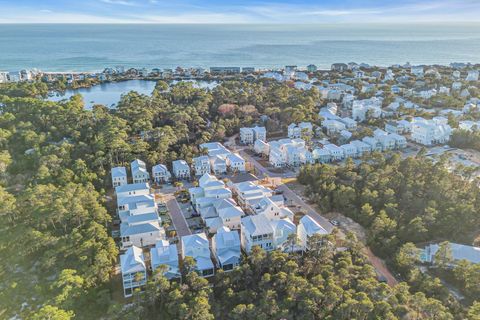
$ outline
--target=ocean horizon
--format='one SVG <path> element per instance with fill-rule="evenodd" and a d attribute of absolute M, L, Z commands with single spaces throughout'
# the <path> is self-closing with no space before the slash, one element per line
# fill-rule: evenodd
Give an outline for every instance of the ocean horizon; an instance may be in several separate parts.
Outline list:
<path fill-rule="evenodd" d="M 445 65 L 455 62 L 480 63 L 480 24 L 450 24 L 440 25 L 436 24 L 400 25 L 372 24 L 311 24 L 307 25 L 249 24 L 0 24 L 0 71 L 14 71 L 37 68 L 43 71 L 70 72 L 101 71 L 105 68 L 117 66 L 155 68 L 234 66 L 276 69 L 288 65 L 304 66 L 314 64 L 321 68 L 328 68 L 334 62 L 354 62 L 382 66 L 407 63 L 416 64 L 440 64 Z"/>

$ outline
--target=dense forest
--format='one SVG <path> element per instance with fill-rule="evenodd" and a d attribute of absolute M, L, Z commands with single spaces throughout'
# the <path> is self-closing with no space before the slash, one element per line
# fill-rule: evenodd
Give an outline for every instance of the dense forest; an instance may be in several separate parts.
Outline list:
<path fill-rule="evenodd" d="M 321 101 L 318 90 L 303 92 L 275 82 L 226 82 L 209 92 L 183 82 L 171 87 L 160 81 L 150 97 L 132 92 L 124 95 L 115 110 L 98 105 L 87 111 L 80 96 L 61 102 L 50 102 L 40 98 L 48 93 L 48 87 L 42 83 L 1 84 L 0 92 L 0 216 L 0 318 L 57 319 L 137 318 L 153 314 L 173 319 L 207 319 L 216 318 L 257 319 L 285 318 L 292 319 L 331 318 L 386 319 L 404 318 L 415 319 L 452 319 L 454 307 L 444 308 L 438 300 L 422 293 L 412 294 L 404 283 L 393 290 L 378 282 L 375 274 L 352 242 L 346 245 L 347 250 L 338 252 L 326 246 L 303 256 L 290 256 L 277 252 L 266 254 L 260 251 L 247 259 L 238 271 L 216 277 L 212 288 L 191 272 L 192 266 L 186 263 L 183 284 L 166 282 L 161 276 L 155 277 L 145 294 L 136 295 L 132 308 L 123 309 L 112 294 L 112 277 L 118 260 L 118 248 L 108 232 L 112 215 L 106 208 L 110 166 L 126 164 L 138 156 L 150 165 L 182 158 L 189 160 L 199 152 L 197 145 L 210 140 L 219 140 L 238 131 L 238 127 L 259 121 L 259 115 L 269 115 L 266 126 L 274 132 L 293 121 L 315 121 Z M 470 311 L 472 320 L 480 311 L 477 304 Z M 466 208 L 461 213 L 468 217 L 468 202 L 462 201 Z M 396 249 L 398 240 L 392 239 L 390 245 Z M 373 203 L 373 210 L 381 209 Z M 460 310 L 458 315 L 468 316 Z"/>
<path fill-rule="evenodd" d="M 479 151 L 480 151 L 480 131 L 455 130 L 452 136 L 450 143 L 451 146 L 461 148 L 473 149 Z"/>
<path fill-rule="evenodd" d="M 438 278 L 421 272 L 416 266 L 420 263 L 418 250 L 415 244 L 421 245 L 431 241 L 447 241 L 478 245 L 480 241 L 479 233 L 480 219 L 480 193 L 477 180 L 472 181 L 469 172 L 449 172 L 446 165 L 448 159 L 444 157 L 435 162 L 421 155 L 404 159 L 397 154 L 388 155 L 374 154 L 356 167 L 351 160 L 342 166 L 316 165 L 303 168 L 298 179 L 307 186 L 307 192 L 315 203 L 325 212 L 338 211 L 352 218 L 367 228 L 369 245 L 380 256 L 387 259 L 394 268 L 402 273 L 403 278 L 411 285 L 414 291 L 423 292 L 428 296 L 437 298 L 454 310 L 458 304 L 452 301 L 448 291 Z M 440 268 L 445 272 L 452 273 L 451 277 L 470 303 L 479 299 L 480 275 L 478 265 L 461 262 L 451 271 L 447 268 Z"/>
<path fill-rule="evenodd" d="M 112 214 L 106 211 L 106 191 L 110 190 L 109 171 L 112 165 L 123 165 L 138 157 L 150 164 L 167 163 L 178 158 L 190 159 L 199 152 L 197 145 L 214 139 L 221 140 L 228 134 L 236 133 L 239 126 L 258 121 L 260 114 L 269 114 L 268 126 L 280 126 L 282 122 L 293 118 L 314 120 L 317 113 L 318 91 L 303 92 L 275 83 L 226 83 L 211 91 L 195 88 L 189 83 L 180 83 L 170 88 L 165 82 L 159 82 L 150 97 L 131 92 L 123 96 L 115 110 L 98 105 L 87 111 L 80 96 L 61 102 L 50 102 L 43 99 L 48 93 L 48 87 L 44 82 L 0 84 L 0 210 L 1 218 L 0 225 L 0 318 L 8 318 L 15 315 L 40 319 L 67 319 L 73 316 L 78 319 L 98 318 L 112 308 L 111 278 L 118 259 L 118 249 L 108 232 Z"/>
<path fill-rule="evenodd" d="M 367 264 L 365 258 L 360 252 L 356 238 L 350 237 L 339 251 L 333 244 L 337 242 L 334 234 L 325 237 L 317 235 L 309 239 L 310 251 L 302 255 L 288 254 L 276 251 L 267 254 L 256 246 L 252 254 L 244 259 L 240 267 L 228 273 L 219 273 L 211 283 L 195 274 L 188 260 L 184 270 L 185 279 L 182 284 L 167 281 L 161 274 L 157 274 L 150 280 L 146 292 L 137 295 L 132 306 L 116 314 L 118 319 L 193 319 L 197 320 L 218 319 L 309 319 L 383 319 L 462 319 L 466 315 L 462 313 L 453 316 L 441 302 L 422 293 L 411 294 L 407 285 L 403 283 L 391 288 L 387 285 L 378 281 L 373 267 Z"/>

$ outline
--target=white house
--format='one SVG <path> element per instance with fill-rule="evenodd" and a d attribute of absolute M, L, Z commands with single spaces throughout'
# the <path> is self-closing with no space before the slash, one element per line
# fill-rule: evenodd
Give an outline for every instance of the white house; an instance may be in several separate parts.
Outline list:
<path fill-rule="evenodd" d="M 240 237 L 238 231 L 232 231 L 226 227 L 221 227 L 213 237 L 212 242 L 212 250 L 214 254 L 217 261 L 219 267 L 226 271 L 234 270 L 233 269 L 240 264 L 241 256 L 241 244 Z"/>
<path fill-rule="evenodd" d="M 184 260 L 186 256 L 192 257 L 196 263 L 196 269 L 199 274 L 204 277 L 209 277 L 214 275 L 214 266 L 212 261 L 210 257 L 210 249 L 209 242 L 204 232 L 199 234 L 196 234 L 184 236 L 181 238 L 182 252 L 182 257 Z"/>
<path fill-rule="evenodd" d="M 157 212 L 152 212 L 148 213 L 131 215 L 126 216 L 120 226 L 121 247 L 125 249 L 132 246 L 143 247 L 147 247 L 155 244 L 157 241 L 165 239 L 165 231 L 160 225 L 160 221 Z"/>
<path fill-rule="evenodd" d="M 323 148 L 329 151 L 331 156 L 331 160 L 334 161 L 338 161 L 344 159 L 345 155 L 344 154 L 344 150 L 336 145 L 334 144 L 328 144 L 323 147 Z"/>
<path fill-rule="evenodd" d="M 245 161 L 239 154 L 235 153 L 232 153 L 226 156 L 227 165 L 232 172 L 245 172 L 246 168 L 245 167 Z"/>
<path fill-rule="evenodd" d="M 121 220 L 123 216 L 140 214 L 149 213 L 153 211 L 156 211 L 157 207 L 154 196 L 150 194 L 144 195 L 136 195 L 117 197 L 117 209 Z"/>
<path fill-rule="evenodd" d="M 317 162 L 323 163 L 327 163 L 331 161 L 331 155 L 330 151 L 324 148 L 315 148 L 312 153 L 313 159 Z"/>
<path fill-rule="evenodd" d="M 152 176 L 153 180 L 157 183 L 165 183 L 170 181 L 171 179 L 171 174 L 165 165 L 161 164 L 159 164 L 152 167 Z"/>
<path fill-rule="evenodd" d="M 371 152 L 380 151 L 384 150 L 383 149 L 383 146 L 381 142 L 379 142 L 376 138 L 372 137 L 364 137 L 362 140 L 362 141 L 370 146 Z"/>
<path fill-rule="evenodd" d="M 424 73 L 424 67 L 422 66 L 412 66 L 411 69 L 411 74 L 415 75 L 417 77 L 423 77 Z"/>
<path fill-rule="evenodd" d="M 201 176 L 205 174 L 205 173 L 209 173 L 211 172 L 210 163 L 208 156 L 200 156 L 192 159 L 193 163 L 193 169 L 195 173 L 196 176 Z"/>
<path fill-rule="evenodd" d="M 453 82 L 452 85 L 452 89 L 453 91 L 457 91 L 461 90 L 462 86 L 462 82 L 456 81 L 457 82 Z"/>
<path fill-rule="evenodd" d="M 382 100 L 375 97 L 370 99 L 360 100 L 354 100 L 352 107 L 352 119 L 360 121 L 365 121 L 369 117 L 375 118 L 379 118 L 382 113 L 381 108 L 381 104 Z"/>
<path fill-rule="evenodd" d="M 226 159 L 219 155 L 214 155 L 216 156 L 211 156 L 209 159 L 211 168 L 214 174 L 218 175 L 225 174 L 227 171 L 227 163 Z"/>
<path fill-rule="evenodd" d="M 137 183 L 133 184 L 129 184 L 117 186 L 115 189 L 115 191 L 117 198 L 132 196 L 137 195 L 149 195 L 150 193 L 150 187 L 148 183 Z"/>
<path fill-rule="evenodd" d="M 270 221 L 287 218 L 294 219 L 294 214 L 288 207 L 280 206 L 276 203 L 270 198 L 263 198 L 255 205 L 254 210 L 256 214 L 261 215 L 265 215 Z"/>
<path fill-rule="evenodd" d="M 128 183 L 127 179 L 127 175 L 126 168 L 124 167 L 115 167 L 111 169 L 111 173 L 112 183 L 113 187 L 122 186 L 120 185 L 125 185 Z"/>
<path fill-rule="evenodd" d="M 273 195 L 272 190 L 260 185 L 254 183 L 250 181 L 245 181 L 247 182 L 243 182 L 235 184 L 231 184 L 231 189 L 236 196 L 239 204 L 244 210 L 249 211 L 253 211 L 253 207 L 251 207 L 251 204 L 255 204 L 262 199 L 266 197 L 270 197 Z"/>
<path fill-rule="evenodd" d="M 245 251 L 249 254 L 251 251 L 253 246 L 258 246 L 266 251 L 270 251 L 274 249 L 273 237 L 274 231 L 268 219 L 265 215 L 253 215 L 242 218 L 241 239 L 242 246 Z"/>
<path fill-rule="evenodd" d="M 293 123 L 288 126 L 288 137 L 292 139 L 298 138 L 302 138 L 303 134 L 312 136 L 313 132 L 313 125 L 309 122 L 302 122 L 297 125 L 297 124 Z"/>
<path fill-rule="evenodd" d="M 339 121 L 346 125 L 346 129 L 355 129 L 357 127 L 357 123 L 354 119 L 347 117 L 344 118 L 341 118 Z"/>
<path fill-rule="evenodd" d="M 179 266 L 179 259 L 178 252 L 176 244 L 171 244 L 166 240 L 159 240 L 155 245 L 155 247 L 150 249 L 151 262 L 152 270 L 155 271 L 159 266 L 164 265 L 166 268 L 164 275 L 167 279 L 180 278 L 181 274 Z"/>
<path fill-rule="evenodd" d="M 177 179 L 189 179 L 190 177 L 190 168 L 185 160 L 176 160 L 172 162 L 173 174 Z"/>
<path fill-rule="evenodd" d="M 454 261 L 465 260 L 475 264 L 480 264 L 480 247 L 476 247 L 454 243 L 450 243 L 450 248 L 452 255 Z M 421 255 L 421 260 L 425 262 L 434 263 L 435 254 L 436 254 L 439 248 L 439 244 L 431 244 L 426 246 L 423 251 Z"/>
<path fill-rule="evenodd" d="M 296 227 L 290 218 L 285 218 L 281 219 L 273 220 L 270 222 L 274 231 L 273 235 L 273 239 L 274 248 L 284 251 L 288 251 L 291 247 L 291 245 L 288 240 L 289 236 L 296 233 Z M 295 251 L 295 242 L 293 248 Z"/>
<path fill-rule="evenodd" d="M 350 144 L 345 144 L 340 146 L 341 149 L 343 149 L 343 153 L 346 159 L 347 158 L 353 158 L 357 156 L 358 152 L 357 153 L 357 149 L 354 144 L 348 143 Z"/>
<path fill-rule="evenodd" d="M 219 218 L 221 221 L 221 225 L 227 227 L 231 230 L 237 230 L 241 228 L 241 219 L 245 214 L 241 208 L 237 206 L 233 199 L 223 199 L 217 202 L 214 206 Z"/>
<path fill-rule="evenodd" d="M 266 131 L 265 127 L 260 127 L 256 126 L 251 128 L 243 127 L 245 128 L 240 128 L 240 140 L 242 144 L 246 144 L 248 145 L 252 144 L 257 140 L 261 140 L 266 141 Z"/>
<path fill-rule="evenodd" d="M 262 140 L 256 140 L 254 144 L 254 149 L 255 153 L 264 156 L 268 156 L 270 151 L 270 147 L 268 143 Z"/>
<path fill-rule="evenodd" d="M 338 133 L 346 129 L 346 125 L 342 122 L 340 120 L 328 119 L 323 121 L 322 122 L 322 127 L 326 128 L 327 134 L 330 135 Z"/>
<path fill-rule="evenodd" d="M 299 241 L 300 245 L 304 250 L 308 250 L 308 239 L 315 234 L 325 235 L 329 233 L 328 232 L 309 216 L 305 214 L 300 220 L 297 229 L 297 234 Z"/>
<path fill-rule="evenodd" d="M 428 120 L 421 118 L 415 118 L 412 124 L 412 130 L 411 139 L 416 142 L 427 146 L 445 143 L 449 141 L 452 131 L 451 127 L 447 123 L 446 125 L 442 119 L 437 120 L 433 119 L 432 120 Z"/>
<path fill-rule="evenodd" d="M 140 248 L 133 246 L 128 249 L 125 253 L 120 256 L 120 260 L 124 293 L 124 297 L 131 297 L 135 289 L 142 289 L 146 284 L 147 275 L 145 261 L 142 250 Z"/>
<path fill-rule="evenodd" d="M 149 174 L 146 168 L 146 163 L 141 160 L 137 159 L 131 162 L 131 174 L 132 172 L 133 183 L 141 183 L 148 182 L 150 178 Z"/>
<path fill-rule="evenodd" d="M 469 70 L 466 78 L 466 81 L 478 81 L 479 77 L 479 71 L 477 70 Z"/>
<path fill-rule="evenodd" d="M 358 140 L 354 140 L 349 143 L 354 146 L 355 146 L 357 152 L 356 157 L 360 157 L 369 152 L 371 152 L 371 146 L 362 141 Z"/>
<path fill-rule="evenodd" d="M 400 149 L 406 148 L 407 144 L 407 141 L 405 137 L 401 135 L 393 133 L 389 135 L 389 136 L 395 140 L 395 148 Z"/>
<path fill-rule="evenodd" d="M 270 146 L 269 161 L 273 166 L 278 167 L 282 167 L 288 165 L 293 167 L 309 163 L 313 163 L 313 160 L 311 152 L 307 150 L 305 145 L 305 141 L 301 139 L 281 139 L 279 140 L 270 142 Z"/>
<path fill-rule="evenodd" d="M 406 133 L 410 131 L 411 123 L 405 120 L 401 120 L 399 121 L 390 121 L 385 124 L 385 131 L 389 133 L 401 134 Z"/>
<path fill-rule="evenodd" d="M 387 135 L 377 135 L 376 138 L 381 144 L 382 146 L 382 150 L 384 151 L 388 150 L 392 150 L 396 148 L 396 139 L 391 135 L 385 134 Z"/>

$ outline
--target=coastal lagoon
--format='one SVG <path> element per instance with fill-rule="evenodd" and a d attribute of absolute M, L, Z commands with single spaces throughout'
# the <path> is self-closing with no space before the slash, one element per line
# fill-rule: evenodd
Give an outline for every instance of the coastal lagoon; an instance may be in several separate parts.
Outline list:
<path fill-rule="evenodd" d="M 150 95 L 154 89 L 157 81 L 149 80 L 126 80 L 128 81 L 108 82 L 100 84 L 87 88 L 69 89 L 62 93 L 54 92 L 47 99 L 51 101 L 58 101 L 69 98 L 76 94 L 82 94 L 86 109 L 90 109 L 94 104 L 101 104 L 111 108 L 115 107 L 122 95 L 132 91 L 138 92 L 140 94 Z M 194 86 L 199 88 L 210 89 L 214 88 L 217 84 L 216 82 L 194 81 L 187 81 L 193 83 Z M 179 81 L 172 81 L 171 84 L 177 83 Z"/>

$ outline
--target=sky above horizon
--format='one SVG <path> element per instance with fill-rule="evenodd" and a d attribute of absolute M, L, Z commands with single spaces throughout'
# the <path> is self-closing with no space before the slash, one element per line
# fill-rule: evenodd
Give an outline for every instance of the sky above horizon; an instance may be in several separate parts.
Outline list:
<path fill-rule="evenodd" d="M 406 0 L 402 1 L 384 0 L 325 0 L 317 1 L 299 0 L 295 1 L 275 0 L 235 0 L 231 1 L 211 0 L 79 0 L 0 0 L 0 23 L 297 23 L 429 23 L 452 22 L 478 22 L 480 15 L 480 0 Z"/>

